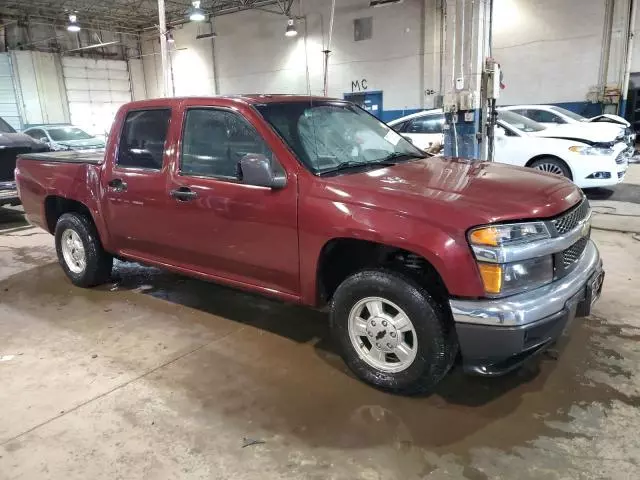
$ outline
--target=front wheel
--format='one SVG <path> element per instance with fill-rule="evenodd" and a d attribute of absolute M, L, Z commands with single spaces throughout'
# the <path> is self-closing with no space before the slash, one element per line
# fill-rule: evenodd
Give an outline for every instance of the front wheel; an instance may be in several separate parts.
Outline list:
<path fill-rule="evenodd" d="M 348 277 L 335 292 L 331 313 L 332 334 L 344 361 L 359 378 L 376 387 L 388 391 L 411 394 L 431 390 L 445 375 L 452 366 L 457 350 L 457 344 L 453 327 L 444 308 L 435 301 L 426 290 L 406 276 L 396 272 L 384 270 L 366 270 Z"/>
<path fill-rule="evenodd" d="M 560 175 L 572 180 L 571 172 L 567 165 L 563 161 L 553 157 L 544 157 L 534 161 L 530 166 L 531 168 L 553 174 Z"/>
<path fill-rule="evenodd" d="M 84 215 L 76 213 L 65 213 L 58 219 L 55 231 L 55 240 L 56 250 L 59 262 L 68 277 L 74 285 L 82 287 L 91 287 L 106 282 L 109 278 L 113 264 L 113 257 L 104 251 L 97 232 L 91 219 Z"/>

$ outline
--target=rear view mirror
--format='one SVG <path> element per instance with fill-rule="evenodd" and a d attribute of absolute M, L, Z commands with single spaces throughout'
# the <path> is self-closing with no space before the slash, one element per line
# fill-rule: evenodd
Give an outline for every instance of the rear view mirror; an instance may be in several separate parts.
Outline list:
<path fill-rule="evenodd" d="M 278 173 L 274 172 L 270 161 L 265 155 L 259 154 L 247 154 L 239 161 L 240 178 L 243 183 L 251 185 L 267 187 L 277 189 L 282 188 L 286 186 L 286 176 L 282 173 Z"/>

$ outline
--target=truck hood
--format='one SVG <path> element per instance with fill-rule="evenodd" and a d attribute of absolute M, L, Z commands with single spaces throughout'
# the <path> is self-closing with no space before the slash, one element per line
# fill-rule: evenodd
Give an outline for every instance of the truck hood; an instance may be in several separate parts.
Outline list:
<path fill-rule="evenodd" d="M 33 148 L 35 147 L 39 149 L 43 148 L 44 144 L 23 133 L 0 133 L 0 149 L 5 148 L 26 148 L 28 147 Z"/>
<path fill-rule="evenodd" d="M 582 122 L 578 123 L 566 124 L 550 126 L 538 132 L 532 132 L 531 135 L 543 137 L 557 138 L 580 141 L 589 144 L 604 144 L 614 142 L 623 134 L 624 126 L 608 122 Z"/>
<path fill-rule="evenodd" d="M 324 177 L 316 183 L 315 194 L 337 203 L 354 204 L 368 208 L 391 210 L 407 216 L 438 224 L 447 230 L 457 232 L 464 231 L 473 226 L 503 221 L 546 218 L 556 216 L 580 201 L 582 193 L 576 186 L 565 178 L 528 169 L 501 164 L 440 157 L 403 162 L 393 166 L 360 173 L 347 173 L 330 177 Z"/>

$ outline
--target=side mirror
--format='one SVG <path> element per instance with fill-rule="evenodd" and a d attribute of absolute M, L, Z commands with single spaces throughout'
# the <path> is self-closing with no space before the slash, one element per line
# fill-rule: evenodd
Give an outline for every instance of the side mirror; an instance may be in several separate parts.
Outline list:
<path fill-rule="evenodd" d="M 49 139 L 46 137 L 42 137 L 38 140 L 43 143 L 47 143 L 47 144 L 49 143 Z"/>
<path fill-rule="evenodd" d="M 270 161 L 265 155 L 259 154 L 246 154 L 239 162 L 240 178 L 243 183 L 251 185 L 267 187 L 275 189 L 279 189 L 286 186 L 286 176 L 282 173 L 278 173 L 274 172 Z"/>
<path fill-rule="evenodd" d="M 495 137 L 504 137 L 506 136 L 506 132 L 504 128 L 499 126 L 495 126 L 494 133 Z"/>
<path fill-rule="evenodd" d="M 402 135 L 403 138 L 412 144 L 414 144 L 414 140 L 410 137 L 406 135 Z"/>

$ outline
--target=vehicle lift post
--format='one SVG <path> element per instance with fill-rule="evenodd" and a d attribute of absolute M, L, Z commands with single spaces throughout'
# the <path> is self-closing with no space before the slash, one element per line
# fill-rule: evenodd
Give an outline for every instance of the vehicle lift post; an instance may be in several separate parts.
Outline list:
<path fill-rule="evenodd" d="M 500 91 L 500 67 L 491 57 L 491 37 L 493 0 L 441 0 L 444 11 L 444 60 L 443 73 L 445 90 L 443 104 L 445 115 L 444 138 L 444 154 L 448 156 L 482 160 L 493 160 L 493 134 L 496 117 L 495 104 Z"/>

